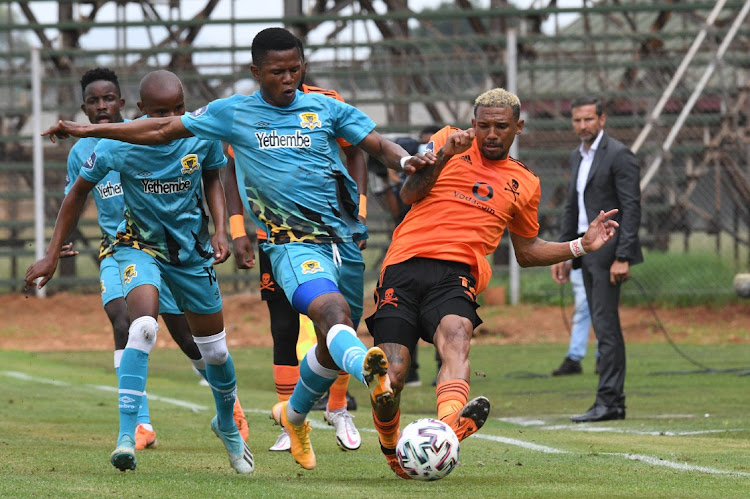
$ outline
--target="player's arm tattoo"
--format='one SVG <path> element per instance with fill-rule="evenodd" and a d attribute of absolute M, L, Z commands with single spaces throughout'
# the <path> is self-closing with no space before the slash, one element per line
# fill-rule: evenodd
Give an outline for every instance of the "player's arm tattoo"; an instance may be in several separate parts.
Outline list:
<path fill-rule="evenodd" d="M 415 203 L 423 198 L 429 193 L 446 164 L 452 157 L 452 155 L 445 154 L 442 149 L 436 153 L 437 159 L 435 163 L 424 167 L 408 177 L 400 191 L 400 197 L 405 204 L 410 205 Z"/>

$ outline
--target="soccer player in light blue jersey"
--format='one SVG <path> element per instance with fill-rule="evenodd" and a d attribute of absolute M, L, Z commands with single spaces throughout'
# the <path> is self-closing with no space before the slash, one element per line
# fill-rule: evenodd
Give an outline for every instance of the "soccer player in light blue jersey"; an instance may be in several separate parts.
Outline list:
<path fill-rule="evenodd" d="M 92 190 L 97 210 L 97 217 L 102 235 L 99 251 L 100 287 L 103 306 L 113 328 L 114 342 L 114 368 L 118 373 L 122 355 L 127 343 L 130 321 L 117 262 L 113 257 L 117 229 L 123 219 L 125 207 L 119 173 L 111 170 Z M 84 73 L 80 81 L 83 101 L 81 108 L 91 123 L 123 122 L 122 111 L 125 102 L 122 98 L 117 75 L 107 68 L 95 68 Z M 177 305 L 168 286 L 160 286 L 159 311 L 173 339 L 190 360 L 197 371 L 205 378 L 205 363 L 193 338 L 184 314 Z M 79 140 L 71 149 L 68 157 L 65 195 L 69 192 L 79 175 L 81 168 L 90 156 L 100 139 L 91 137 Z M 156 433 L 151 424 L 147 394 L 144 392 L 137 418 L 135 434 L 135 449 L 155 448 L 157 442 Z M 248 426 L 238 398 L 233 412 L 236 425 L 246 441 L 248 433 Z M 69 255 L 78 254 L 69 250 Z"/>
<path fill-rule="evenodd" d="M 158 326 L 159 291 L 162 280 L 169 286 L 179 307 L 184 310 L 196 343 L 206 364 L 206 376 L 214 395 L 217 413 L 211 423 L 212 429 L 226 447 L 232 467 L 239 473 L 248 474 L 254 470 L 253 458 L 232 417 L 236 391 L 236 381 L 233 363 L 228 351 L 223 321 L 221 297 L 213 265 L 224 262 L 230 254 L 227 241 L 224 195 L 218 172 L 226 163 L 219 141 L 186 138 L 157 146 L 145 147 L 109 140 L 100 141 L 82 168 L 79 176 L 64 200 L 45 257 L 30 266 L 26 275 L 27 288 L 38 276 L 40 288 L 50 280 L 57 266 L 59 248 L 76 222 L 89 192 L 111 171 L 119 172 L 126 209 L 114 247 L 131 320 L 127 344 L 121 359 L 119 381 L 120 430 L 116 448 L 109 457 L 113 465 L 122 471 L 136 468 L 134 433 L 137 413 L 145 390 L 149 354 L 155 343 Z M 148 121 L 157 117 L 181 116 L 185 111 L 182 84 L 175 75 L 167 71 L 154 71 L 141 80 L 139 109 L 150 118 L 135 121 Z M 208 228 L 208 216 L 204 211 L 201 184 L 215 225 L 215 234 L 211 238 Z"/>
<path fill-rule="evenodd" d="M 408 156 L 405 150 L 374 131 L 375 125 L 367 115 L 346 104 L 319 94 L 305 94 L 298 89 L 303 63 L 296 36 L 281 28 L 268 28 L 256 35 L 252 47 L 253 64 L 251 70 L 261 89 L 250 96 L 237 95 L 211 102 L 203 108 L 180 118 L 141 120 L 120 124 L 89 125 L 62 121 L 45 132 L 52 140 L 70 135 L 103 137 L 143 144 L 155 144 L 192 136 L 223 140 L 233 145 L 237 167 L 237 185 L 246 208 L 258 225 L 268 229 L 268 238 L 263 248 L 271 260 L 274 274 L 295 309 L 311 318 L 321 332 L 316 348 L 310 350 L 300 364 L 300 379 L 289 401 L 277 404 L 272 411 L 273 419 L 290 431 L 292 457 L 304 468 L 314 469 L 316 461 L 309 437 L 308 412 L 334 381 L 340 367 L 369 387 L 372 399 L 386 404 L 394 397 L 387 375 L 388 360 L 380 348 L 367 349 L 357 337 L 355 328 L 362 314 L 364 265 L 356 240 L 364 234 L 364 227 L 357 219 L 357 194 L 354 182 L 339 159 L 336 138 L 341 137 L 379 159 L 386 167 L 412 174 L 431 160 Z"/>

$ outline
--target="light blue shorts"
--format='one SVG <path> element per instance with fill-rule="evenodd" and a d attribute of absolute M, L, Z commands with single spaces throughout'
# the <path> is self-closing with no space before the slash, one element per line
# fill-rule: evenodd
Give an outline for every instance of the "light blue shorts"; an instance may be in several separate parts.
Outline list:
<path fill-rule="evenodd" d="M 100 288 L 103 307 L 110 302 L 115 299 L 124 297 L 122 283 L 120 276 L 118 263 L 113 257 L 109 256 L 101 260 L 99 264 L 100 270 Z"/>
<path fill-rule="evenodd" d="M 281 286 L 291 304 L 301 313 L 306 314 L 308 306 L 316 297 L 326 293 L 341 292 L 351 308 L 351 320 L 357 325 L 363 313 L 363 293 L 365 265 L 357 242 L 335 244 L 290 243 L 277 245 L 266 243 L 262 244 L 263 251 L 269 256 L 276 280 Z M 340 258 L 334 261 L 334 250 Z"/>
<path fill-rule="evenodd" d="M 117 260 L 122 281 L 123 292 L 126 297 L 132 289 L 141 285 L 150 284 L 162 290 L 168 286 L 171 290 L 176 307 L 172 312 L 165 310 L 165 304 L 160 302 L 160 313 L 180 313 L 185 310 L 198 314 L 212 314 L 218 312 L 222 309 L 222 302 L 221 295 L 212 261 L 207 261 L 206 265 L 184 266 L 175 266 L 161 262 L 144 251 L 124 246 L 116 246 L 114 258 Z"/>

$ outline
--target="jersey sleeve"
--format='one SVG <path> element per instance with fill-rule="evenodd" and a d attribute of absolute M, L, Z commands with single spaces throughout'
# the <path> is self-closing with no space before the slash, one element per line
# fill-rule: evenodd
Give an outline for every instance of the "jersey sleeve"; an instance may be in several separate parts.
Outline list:
<path fill-rule="evenodd" d="M 535 189 L 525 206 L 520 207 L 518 211 L 508 225 L 509 231 L 525 238 L 532 238 L 537 236 L 539 231 L 538 212 L 538 208 L 541 196 L 541 186 L 537 180 Z"/>
<path fill-rule="evenodd" d="M 107 150 L 107 143 L 101 140 L 89 157 L 83 164 L 80 169 L 80 176 L 86 180 L 93 183 L 97 183 L 101 180 L 112 170 L 109 159 L 110 154 Z"/>
<path fill-rule="evenodd" d="M 211 141 L 202 167 L 207 170 L 218 169 L 225 167 L 227 163 L 227 159 L 223 152 L 221 142 L 217 140 Z"/>
<path fill-rule="evenodd" d="M 332 110 L 332 115 L 335 119 L 335 135 L 354 145 L 359 144 L 376 126 L 374 122 L 364 113 L 350 105 L 333 99 L 329 99 Z"/>
<path fill-rule="evenodd" d="M 77 178 L 79 174 L 81 166 L 81 161 L 78 154 L 72 149 L 67 159 L 67 164 L 66 183 L 64 191 L 64 194 L 67 195 L 71 189 Z"/>
<path fill-rule="evenodd" d="M 323 94 L 328 96 L 341 102 L 345 102 L 342 96 L 335 90 L 329 90 L 330 94 Z M 349 147 L 353 145 L 343 138 L 340 137 L 336 139 L 338 145 L 342 148 Z"/>
<path fill-rule="evenodd" d="M 214 139 L 223 140 L 230 143 L 233 143 L 233 128 L 235 109 L 232 103 L 234 98 L 230 97 L 225 99 L 219 99 L 211 102 L 205 106 L 193 112 L 184 114 L 181 118 L 183 124 L 187 130 L 197 137 L 204 139 Z"/>

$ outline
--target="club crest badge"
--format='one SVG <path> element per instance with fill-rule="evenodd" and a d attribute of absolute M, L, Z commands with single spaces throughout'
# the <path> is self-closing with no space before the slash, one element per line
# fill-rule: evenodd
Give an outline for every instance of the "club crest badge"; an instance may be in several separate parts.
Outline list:
<path fill-rule="evenodd" d="M 321 266 L 319 262 L 315 260 L 309 260 L 301 263 L 302 273 L 305 274 L 314 274 L 320 272 L 324 270 Z"/>
<path fill-rule="evenodd" d="M 319 118 L 317 113 L 311 112 L 306 112 L 299 115 L 301 119 L 300 127 L 312 130 L 316 129 L 314 128 L 322 127 L 322 124 Z"/>
<path fill-rule="evenodd" d="M 123 274 L 123 281 L 125 284 L 129 284 L 132 280 L 134 278 L 138 275 L 136 270 L 136 266 L 137 265 L 133 264 L 128 266 L 125 270 Z"/>
<path fill-rule="evenodd" d="M 200 164 L 198 160 L 198 156 L 195 154 L 188 154 L 181 159 L 182 168 L 181 173 L 186 175 L 191 174 L 200 169 Z"/>

